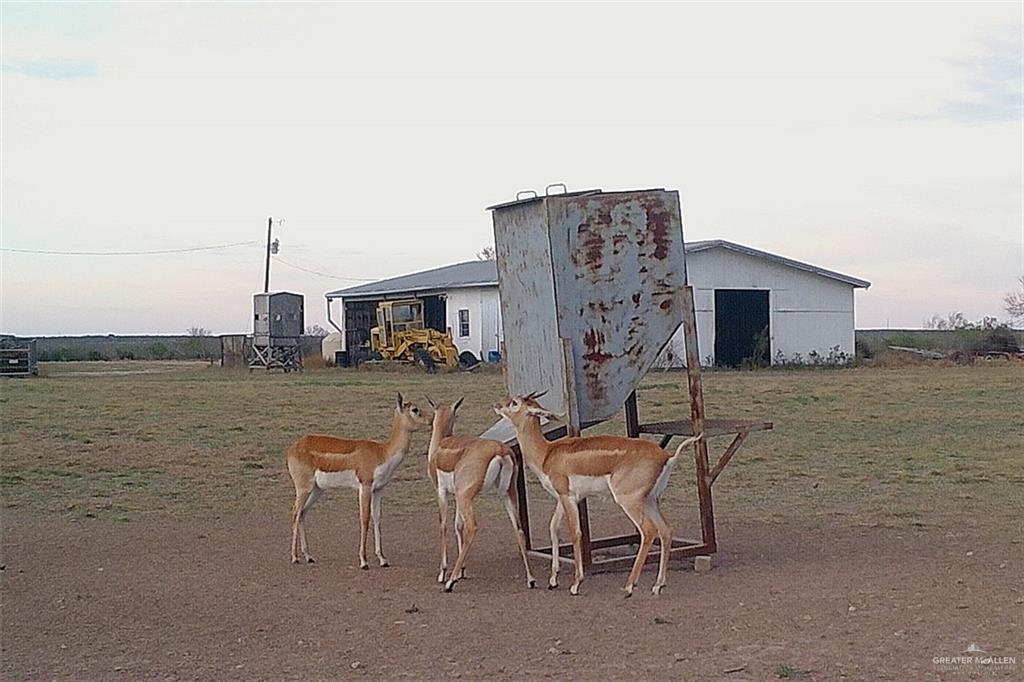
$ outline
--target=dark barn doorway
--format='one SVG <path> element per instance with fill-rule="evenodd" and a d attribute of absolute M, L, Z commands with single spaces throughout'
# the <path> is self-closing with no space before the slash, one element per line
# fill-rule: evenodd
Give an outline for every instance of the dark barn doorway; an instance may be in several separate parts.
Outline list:
<path fill-rule="evenodd" d="M 757 366 L 767 366 L 770 361 L 769 294 L 767 290 L 724 290 L 715 290 L 715 337 L 714 348 L 716 365 L 726 367 Z"/>
<path fill-rule="evenodd" d="M 426 328 L 433 329 L 442 333 L 446 332 L 447 325 L 446 304 L 445 299 L 438 295 L 431 295 L 422 297 L 424 305 L 424 324 Z"/>
<path fill-rule="evenodd" d="M 369 348 L 370 340 L 370 329 L 377 324 L 376 311 L 379 301 L 346 301 L 344 316 L 345 340 L 345 348 L 351 352 L 362 347 Z"/>

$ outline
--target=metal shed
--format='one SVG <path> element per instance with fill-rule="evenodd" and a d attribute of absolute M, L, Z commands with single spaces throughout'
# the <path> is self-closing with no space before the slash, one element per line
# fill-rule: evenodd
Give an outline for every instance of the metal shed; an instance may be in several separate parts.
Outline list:
<path fill-rule="evenodd" d="M 530 197 L 492 206 L 500 296 L 505 330 L 506 384 L 510 396 L 548 389 L 541 403 L 550 411 L 567 416 L 564 426 L 551 422 L 544 427 L 549 437 L 578 434 L 581 429 L 610 418 L 624 408 L 628 436 L 660 435 L 663 448 L 675 437 L 703 433 L 708 437 L 732 435 L 733 439 L 713 468 L 709 464 L 707 438 L 695 444 L 695 465 L 702 534 L 701 540 L 674 539 L 670 551 L 683 557 L 714 553 L 717 549 L 710 487 L 750 431 L 771 429 L 771 422 L 705 418 L 692 286 L 688 285 L 679 193 L 662 189 L 615 192 L 587 191 Z M 684 332 L 690 413 L 687 420 L 640 424 L 635 389 L 681 324 Z M 589 567 L 616 567 L 633 562 L 632 555 L 594 561 L 591 550 L 639 543 L 638 533 L 592 541 L 585 501 L 580 505 L 584 563 Z M 520 517 L 532 552 L 550 557 L 553 552 L 568 562 L 572 546 L 532 548 L 530 543 L 528 501 L 519 457 Z M 482 435 L 515 444 L 515 433 L 507 422 L 500 422 Z"/>

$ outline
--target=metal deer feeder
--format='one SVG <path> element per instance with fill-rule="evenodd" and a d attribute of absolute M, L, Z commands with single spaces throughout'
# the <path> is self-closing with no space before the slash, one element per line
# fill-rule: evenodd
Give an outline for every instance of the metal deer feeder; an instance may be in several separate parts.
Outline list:
<path fill-rule="evenodd" d="M 679 192 L 653 189 L 615 192 L 597 190 L 524 197 L 492 208 L 505 352 L 507 390 L 511 396 L 548 389 L 541 401 L 547 409 L 566 416 L 565 424 L 550 422 L 543 427 L 548 438 L 579 434 L 580 430 L 613 417 L 624 408 L 627 436 L 660 435 L 663 448 L 675 437 L 704 433 L 708 438 L 732 434 L 733 440 L 712 468 L 709 461 L 707 437 L 694 446 L 697 491 L 702 536 L 700 540 L 674 538 L 669 552 L 683 558 L 717 551 L 711 486 L 750 432 L 771 429 L 771 422 L 705 418 L 692 289 L 687 279 Z M 666 422 L 640 424 L 635 390 L 681 323 L 684 330 L 690 408 L 688 418 Z M 588 569 L 615 568 L 632 564 L 634 556 L 618 556 L 595 560 L 591 551 L 638 544 L 638 533 L 592 540 L 585 501 L 580 504 L 584 562 Z M 523 463 L 519 455 L 518 493 L 521 519 L 531 553 L 549 558 L 555 551 L 563 561 L 571 562 L 572 546 L 532 547 Z M 501 421 L 482 435 L 507 442 L 519 451 L 511 425 Z M 658 559 L 653 550 L 649 562 Z"/>

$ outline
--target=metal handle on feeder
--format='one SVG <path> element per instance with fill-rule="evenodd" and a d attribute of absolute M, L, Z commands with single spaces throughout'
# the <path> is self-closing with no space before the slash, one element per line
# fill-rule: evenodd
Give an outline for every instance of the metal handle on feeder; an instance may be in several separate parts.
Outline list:
<path fill-rule="evenodd" d="M 536 191 L 532 190 L 522 190 L 516 193 L 516 199 L 517 201 L 521 200 L 525 198 L 535 198 L 538 196 Z M 529 195 L 529 197 L 526 196 Z"/>
<path fill-rule="evenodd" d="M 551 189 L 554 188 L 561 187 L 562 191 L 561 190 L 560 194 L 567 194 L 567 187 L 565 183 L 553 183 L 546 186 L 545 193 L 548 197 L 552 194 Z"/>

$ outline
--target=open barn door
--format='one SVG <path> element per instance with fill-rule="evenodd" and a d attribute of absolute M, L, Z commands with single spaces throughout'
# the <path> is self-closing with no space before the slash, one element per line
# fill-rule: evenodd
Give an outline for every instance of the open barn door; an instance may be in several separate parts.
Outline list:
<path fill-rule="evenodd" d="M 765 290 L 745 290 L 719 289 L 715 292 L 715 337 L 714 348 L 716 365 L 725 367 L 756 366 L 767 366 L 770 362 L 769 292 Z"/>

